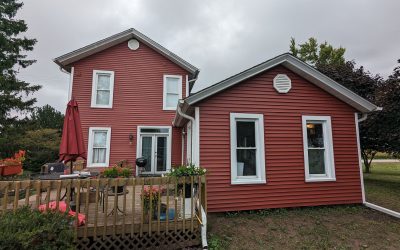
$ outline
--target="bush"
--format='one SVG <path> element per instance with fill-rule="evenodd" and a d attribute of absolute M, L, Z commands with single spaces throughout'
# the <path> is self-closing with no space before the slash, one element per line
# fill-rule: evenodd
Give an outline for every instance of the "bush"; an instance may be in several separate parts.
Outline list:
<path fill-rule="evenodd" d="M 0 249 L 74 249 L 73 238 L 73 230 L 71 226 L 72 218 L 59 212 L 52 212 L 42 213 L 37 210 L 32 210 L 27 206 L 18 209 L 15 213 L 12 211 L 7 211 L 0 214 Z"/>

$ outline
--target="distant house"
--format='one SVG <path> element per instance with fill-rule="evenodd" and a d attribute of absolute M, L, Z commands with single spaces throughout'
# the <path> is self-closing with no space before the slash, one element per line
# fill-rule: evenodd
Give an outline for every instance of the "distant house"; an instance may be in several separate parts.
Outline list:
<path fill-rule="evenodd" d="M 55 62 L 71 74 L 70 98 L 75 98 L 79 104 L 84 135 L 88 150 L 87 168 L 100 168 L 110 166 L 121 160 L 127 160 L 133 163 L 137 157 L 145 157 L 148 161 L 143 174 L 159 175 L 167 172 L 175 165 L 193 163 L 208 169 L 208 208 L 210 212 L 268 208 L 353 203 L 361 203 L 363 193 L 360 180 L 357 114 L 375 111 L 377 107 L 316 70 L 312 67 L 289 54 L 280 55 L 195 93 L 189 93 L 200 72 L 197 68 L 134 29 L 128 30 L 56 58 Z"/>

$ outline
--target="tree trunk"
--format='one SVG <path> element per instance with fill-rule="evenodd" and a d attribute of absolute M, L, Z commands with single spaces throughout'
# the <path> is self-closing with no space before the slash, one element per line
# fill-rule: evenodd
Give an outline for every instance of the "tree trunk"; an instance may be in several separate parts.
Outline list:
<path fill-rule="evenodd" d="M 371 167 L 372 161 L 374 158 L 377 152 L 376 151 L 366 150 L 362 150 L 361 154 L 362 156 L 363 161 L 365 168 L 365 173 L 370 173 L 371 171 Z"/>

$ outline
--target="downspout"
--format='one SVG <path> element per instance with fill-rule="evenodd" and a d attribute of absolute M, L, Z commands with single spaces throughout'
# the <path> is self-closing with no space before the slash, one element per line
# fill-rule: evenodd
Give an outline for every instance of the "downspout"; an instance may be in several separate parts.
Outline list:
<path fill-rule="evenodd" d="M 358 119 L 358 117 L 357 113 L 355 113 L 355 117 L 357 122 L 356 125 L 357 138 L 359 155 L 359 160 L 360 176 L 362 191 L 362 201 L 365 206 L 375 210 L 379 211 L 397 218 L 400 218 L 400 213 L 386 208 L 381 206 L 376 205 L 372 203 L 367 202 L 365 196 L 365 192 L 363 174 L 362 170 L 361 153 L 360 145 L 359 132 L 359 123 L 364 121 L 367 119 L 368 115 L 365 113 L 363 113 L 361 118 Z M 373 111 L 381 111 L 382 109 L 380 106 Z"/>
<path fill-rule="evenodd" d="M 201 231 L 202 245 L 203 249 L 208 249 L 207 236 L 207 219 L 205 211 L 199 201 L 198 203 L 199 209 L 201 210 L 202 218 Z M 192 117 L 183 113 L 181 109 L 181 105 L 185 102 L 183 100 L 179 100 L 179 103 L 177 109 L 178 114 L 187 119 L 191 121 L 192 125 L 192 136 L 191 149 L 192 155 L 191 160 L 192 160 L 194 155 L 193 148 L 193 143 L 194 133 L 197 129 L 196 125 L 195 124 L 195 119 Z"/>
<path fill-rule="evenodd" d="M 195 119 L 192 117 L 183 113 L 181 109 L 181 104 L 185 103 L 184 102 L 183 100 L 179 100 L 179 106 L 178 104 L 177 110 L 178 114 L 187 119 L 191 121 L 192 125 L 192 129 L 191 134 L 192 132 L 192 138 L 190 147 L 191 155 L 191 162 L 193 162 L 193 158 L 194 154 L 193 149 L 193 137 L 195 130 Z"/>

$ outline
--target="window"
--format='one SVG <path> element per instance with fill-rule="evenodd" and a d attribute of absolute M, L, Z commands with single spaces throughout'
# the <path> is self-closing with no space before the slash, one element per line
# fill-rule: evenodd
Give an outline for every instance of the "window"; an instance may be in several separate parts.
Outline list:
<path fill-rule="evenodd" d="M 109 167 L 110 144 L 111 132 L 111 128 L 98 128 L 90 127 L 89 130 L 88 155 L 88 159 L 87 159 L 89 167 Z"/>
<path fill-rule="evenodd" d="M 335 175 L 333 149 L 331 125 L 331 120 L 329 116 L 302 116 L 303 135 L 304 155 L 306 181 L 335 181 Z"/>
<path fill-rule="evenodd" d="M 176 110 L 177 105 L 180 98 L 181 99 L 182 97 L 182 76 L 166 75 L 164 75 L 163 97 L 163 110 Z"/>
<path fill-rule="evenodd" d="M 91 107 L 100 108 L 112 108 L 113 97 L 114 79 L 114 72 L 112 71 L 104 71 L 94 70 L 93 73 L 92 92 L 92 96 Z"/>
<path fill-rule="evenodd" d="M 265 166 L 264 135 L 264 129 L 263 125 L 264 121 L 262 114 L 253 114 L 231 113 L 230 116 L 231 144 L 231 184 L 243 184 L 266 183 L 265 176 Z"/>

